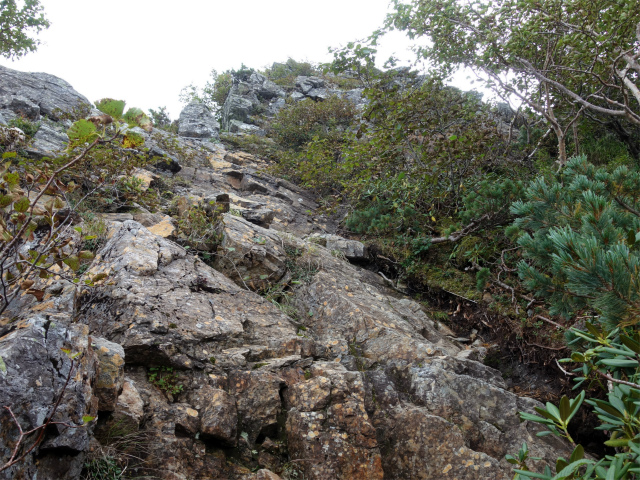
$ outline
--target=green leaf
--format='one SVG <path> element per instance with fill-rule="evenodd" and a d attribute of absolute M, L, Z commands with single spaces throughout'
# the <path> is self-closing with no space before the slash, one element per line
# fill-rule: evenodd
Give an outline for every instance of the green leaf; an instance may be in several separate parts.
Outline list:
<path fill-rule="evenodd" d="M 140 109 L 135 107 L 129 109 L 125 115 L 124 120 L 131 126 L 138 126 L 142 128 L 147 131 L 151 131 L 152 127 L 152 123 L 148 116 Z"/>
<path fill-rule="evenodd" d="M 615 359 L 605 359 L 600 361 L 599 363 L 609 366 L 624 368 L 633 368 L 638 367 L 639 363 L 635 360 L 621 359 L 617 358 Z"/>
<path fill-rule="evenodd" d="M 106 114 L 111 116 L 116 120 L 121 120 L 124 110 L 126 102 L 121 100 L 116 100 L 108 98 L 104 98 L 97 102 L 96 103 L 96 108 Z"/>
<path fill-rule="evenodd" d="M 623 438 L 625 439 L 617 438 L 619 439 L 615 439 L 609 440 L 604 442 L 605 445 L 612 447 L 627 447 L 629 442 L 629 438 Z"/>
<path fill-rule="evenodd" d="M 2 157 L 3 161 L 5 159 L 9 159 L 14 158 L 18 155 L 17 154 L 16 152 L 7 152 L 3 153 Z"/>
<path fill-rule="evenodd" d="M 91 279 L 92 284 L 93 283 L 94 283 L 104 279 L 108 277 L 108 275 L 104 273 L 100 273 L 96 275 Z"/>
<path fill-rule="evenodd" d="M 577 445 L 572 453 L 572 454 L 569 461 L 570 463 L 584 458 L 584 449 L 581 445 Z"/>
<path fill-rule="evenodd" d="M 559 479 L 557 480 L 563 479 L 575 472 L 579 467 L 586 464 L 593 463 L 593 461 L 585 459 L 581 459 L 571 463 L 561 471 L 557 473 L 554 479 Z"/>
<path fill-rule="evenodd" d="M 571 413 L 570 402 L 568 397 L 567 396 L 563 396 L 560 401 L 559 406 L 559 408 L 560 416 L 563 421 L 567 421 L 569 418 Z"/>
<path fill-rule="evenodd" d="M 0 208 L 4 208 L 11 204 L 13 200 L 11 195 L 5 195 L 0 195 Z"/>
<path fill-rule="evenodd" d="M 92 421 L 96 418 L 95 416 L 85 415 L 82 418 L 82 423 L 84 424 L 88 423 Z"/>
<path fill-rule="evenodd" d="M 13 206 L 16 211 L 16 212 L 23 213 L 27 211 L 30 206 L 31 203 L 27 197 L 20 197 L 19 199 L 14 202 L 14 206 Z"/>
<path fill-rule="evenodd" d="M 98 136 L 96 127 L 93 123 L 83 119 L 82 119 L 75 122 L 67 131 L 70 142 L 70 146 L 82 144 L 82 143 L 93 142 Z"/>
<path fill-rule="evenodd" d="M 122 144 L 124 148 L 136 148 L 144 144 L 145 140 L 143 136 L 135 132 L 128 131 L 123 137 Z"/>
<path fill-rule="evenodd" d="M 552 477 L 549 475 L 541 474 L 534 472 L 516 469 L 513 470 L 513 471 L 525 477 L 532 478 L 534 478 L 546 480 L 551 480 Z"/>
<path fill-rule="evenodd" d="M 624 345 L 635 353 L 640 355 L 640 344 L 629 337 L 624 335 L 620 335 L 620 340 Z"/>
<path fill-rule="evenodd" d="M 78 257 L 74 255 L 64 258 L 63 262 L 71 268 L 74 272 L 78 270 L 80 267 L 80 261 Z"/>
<path fill-rule="evenodd" d="M 91 260 L 94 258 L 94 254 L 90 251 L 84 250 L 85 251 L 81 251 L 78 253 L 78 257 L 81 259 L 87 260 Z"/>

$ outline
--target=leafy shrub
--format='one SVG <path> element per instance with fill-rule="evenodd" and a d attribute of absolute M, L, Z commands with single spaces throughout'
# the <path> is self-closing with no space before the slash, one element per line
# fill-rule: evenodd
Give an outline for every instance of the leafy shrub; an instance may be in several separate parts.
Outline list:
<path fill-rule="evenodd" d="M 96 237 L 84 233 L 81 227 L 71 227 L 76 218 L 79 204 L 97 191 L 99 187 L 112 180 L 114 171 L 121 172 L 122 164 L 117 156 L 110 165 L 105 165 L 93 155 L 102 147 L 120 149 L 119 142 L 137 146 L 142 144 L 142 138 L 131 133 L 120 134 L 124 124 L 148 127 L 149 121 L 139 109 L 130 109 L 125 115 L 124 102 L 106 99 L 98 103 L 105 115 L 101 119 L 106 125 L 100 132 L 95 123 L 82 119 L 77 121 L 68 129 L 69 145 L 67 153 L 56 159 L 25 160 L 14 152 L 5 152 L 2 156 L 4 163 L 0 169 L 1 196 L 0 229 L 1 240 L 0 247 L 0 283 L 4 293 L 0 301 L 0 314 L 4 313 L 15 298 L 23 291 L 33 295 L 40 302 L 45 294 L 39 282 L 54 275 L 79 284 L 83 266 L 94 257 L 91 251 L 82 249 L 82 245 Z M 94 182 L 89 191 L 78 194 L 83 188 L 82 184 L 85 180 Z M 96 277 L 83 280 L 86 284 L 93 285 Z M 74 196 L 80 201 L 66 203 Z"/>
<path fill-rule="evenodd" d="M 177 202 L 176 208 L 177 212 L 177 219 L 178 239 L 188 248 L 193 249 L 196 253 L 207 252 L 215 252 L 222 239 L 222 211 L 220 206 L 214 203 L 208 206 L 196 205 L 192 205 L 189 200 L 184 197 L 180 197 Z"/>
<path fill-rule="evenodd" d="M 336 96 L 332 96 L 323 101 L 316 102 L 310 99 L 305 99 L 279 111 L 270 127 L 270 132 L 275 141 L 284 146 L 290 148 L 299 149 L 316 137 L 322 140 L 340 140 L 344 132 L 350 127 L 356 116 L 356 107 L 349 101 Z"/>
<path fill-rule="evenodd" d="M 535 408 L 537 415 L 520 412 L 521 419 L 539 423 L 547 428 L 537 436 L 552 434 L 564 438 L 575 446 L 570 459 L 559 458 L 555 464 L 556 476 L 548 466 L 542 473 L 531 471 L 528 466 L 529 455 L 526 442 L 515 456 L 508 455 L 506 460 L 515 466 L 516 479 L 535 478 L 546 480 L 559 479 L 585 480 L 592 479 L 635 479 L 640 471 L 640 385 L 640 335 L 637 330 L 628 332 L 620 328 L 609 329 L 605 326 L 599 326 L 586 322 L 586 330 L 576 329 L 571 330 L 576 337 L 572 344 L 576 349 L 570 358 L 562 361 L 579 363 L 574 372 L 577 376 L 575 389 L 586 382 L 592 389 L 596 385 L 604 394 L 604 398 L 595 398 L 585 401 L 592 406 L 601 423 L 598 429 L 609 432 L 610 438 L 605 445 L 616 449 L 616 453 L 597 460 L 585 458 L 583 446 L 575 443 L 568 430 L 569 421 L 575 416 L 585 397 L 585 390 L 572 400 L 565 396 L 560 400 L 559 407 L 547 402 L 546 408 Z"/>
<path fill-rule="evenodd" d="M 297 76 L 315 76 L 321 73 L 317 67 L 308 62 L 299 62 L 291 58 L 290 58 L 284 63 L 275 63 L 264 71 L 264 75 L 276 84 L 283 86 L 293 86 Z"/>

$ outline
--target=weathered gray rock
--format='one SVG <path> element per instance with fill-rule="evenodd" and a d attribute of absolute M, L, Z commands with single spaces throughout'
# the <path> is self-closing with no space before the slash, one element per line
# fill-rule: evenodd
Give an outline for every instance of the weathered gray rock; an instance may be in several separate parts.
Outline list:
<path fill-rule="evenodd" d="M 57 77 L 44 73 L 31 73 L 21 72 L 0 66 L 0 96 L 24 97 L 40 109 L 40 114 L 58 121 L 58 110 L 69 113 L 79 109 L 84 109 L 88 112 L 90 103 L 87 98 L 75 91 L 69 83 Z"/>
<path fill-rule="evenodd" d="M 0 97 L 0 109 L 12 111 L 15 115 L 33 121 L 40 119 L 40 107 L 29 99 L 21 95 L 8 95 Z"/>
<path fill-rule="evenodd" d="M 325 81 L 319 77 L 311 76 L 298 76 L 296 79 L 296 87 L 302 94 L 307 95 L 314 89 L 324 88 L 325 84 Z"/>
<path fill-rule="evenodd" d="M 358 241 L 346 239 L 337 235 L 327 234 L 313 234 L 307 238 L 310 241 L 321 245 L 333 252 L 339 252 L 345 255 L 346 258 L 350 260 L 367 260 L 367 250 L 364 244 Z"/>
<path fill-rule="evenodd" d="M 242 431 L 247 433 L 247 438 L 250 445 L 254 445 L 260 436 L 269 436 L 276 437 L 278 430 L 278 416 L 282 409 L 280 392 L 285 383 L 283 378 L 271 372 L 260 369 L 252 371 L 234 371 L 230 376 L 230 390 L 237 400 L 238 417 Z"/>
<path fill-rule="evenodd" d="M 248 82 L 251 86 L 251 90 L 257 95 L 259 99 L 266 100 L 270 100 L 279 97 L 284 97 L 285 93 L 283 89 L 273 82 L 267 79 L 264 75 L 257 73 L 253 73 L 250 77 Z"/>
<path fill-rule="evenodd" d="M 315 101 L 321 101 L 327 99 L 333 93 L 329 90 L 324 88 L 319 88 L 315 89 L 312 89 L 305 95 Z"/>
<path fill-rule="evenodd" d="M 178 135 L 182 137 L 210 139 L 211 138 L 218 138 L 219 134 L 219 124 L 206 105 L 196 102 L 192 102 L 185 107 L 180 114 L 179 121 L 179 130 Z"/>
<path fill-rule="evenodd" d="M 364 89 L 358 88 L 359 89 L 354 89 L 346 91 L 341 95 L 355 105 L 358 106 L 362 105 L 366 103 L 366 101 L 363 97 L 363 93 Z"/>
<path fill-rule="evenodd" d="M 47 320 L 44 316 L 33 316 L 27 320 L 20 322 L 14 331 L 0 338 L 0 405 L 9 406 L 25 431 L 43 424 L 52 411 L 53 405 L 63 396 L 54 416 L 54 421 L 68 423 L 72 425 L 83 425 L 82 416 L 97 416 L 98 399 L 93 395 L 91 385 L 96 374 L 96 357 L 89 344 L 88 328 L 83 325 L 66 326 L 62 323 Z M 14 466 L 0 473 L 2 479 L 30 478 L 61 479 L 78 479 L 83 465 L 84 453 L 88 451 L 93 424 L 71 428 L 60 424 L 51 426 L 40 445 Z M 18 432 L 8 411 L 4 408 L 0 414 L 0 458 L 8 460 L 18 438 Z M 77 354 L 72 370 L 71 356 Z M 34 439 L 30 437 L 25 442 L 30 446 Z M 70 380 L 65 390 L 64 386 L 69 376 Z M 63 349 L 70 351 L 69 356 Z"/>
<path fill-rule="evenodd" d="M 229 130 L 231 125 L 231 121 L 234 120 L 244 123 L 248 121 L 249 117 L 253 112 L 254 103 L 251 99 L 241 96 L 236 90 L 235 92 L 232 86 L 232 89 L 223 107 L 222 126 L 223 130 Z"/>
<path fill-rule="evenodd" d="M 148 141 L 144 144 L 149 149 L 148 154 L 150 158 L 154 158 L 156 160 L 154 167 L 157 169 L 173 173 L 177 173 L 183 168 L 175 157 L 168 154 L 154 143 Z"/>
<path fill-rule="evenodd" d="M 54 157 L 58 155 L 66 149 L 68 141 L 67 135 L 64 129 L 61 125 L 43 121 L 40 126 L 27 150 L 32 156 L 39 157 L 47 156 Z"/>
<path fill-rule="evenodd" d="M 2 114 L 0 111 L 0 125 L 6 125 L 7 123 L 7 119 L 6 121 Z"/>
<path fill-rule="evenodd" d="M 246 285 L 257 291 L 270 283 L 277 283 L 284 275 L 286 271 L 286 254 L 279 238 L 276 233 L 253 224 L 243 219 L 225 213 L 224 220 L 223 238 L 221 246 L 221 254 L 217 256 L 215 263 L 217 269 L 240 285 Z"/>
<path fill-rule="evenodd" d="M 227 131 L 245 133 L 253 133 L 249 127 L 243 125 L 254 123 L 249 119 L 254 114 L 265 111 L 272 115 L 283 106 L 285 91 L 280 87 L 262 75 L 255 72 L 244 78 L 234 78 L 232 87 L 222 109 L 222 128 Z"/>
<path fill-rule="evenodd" d="M 124 371 L 125 357 L 124 350 L 120 345 L 98 337 L 93 339 L 92 346 L 97 354 L 98 362 L 98 372 L 97 379 L 94 386 L 94 394 L 97 396 L 99 404 L 99 410 L 104 411 L 115 411 L 124 382 Z"/>
<path fill-rule="evenodd" d="M 294 384 L 292 393 L 287 396 L 292 406 L 288 413 L 287 423 L 288 445 L 291 458 L 304 460 L 303 467 L 306 478 L 315 480 L 328 479 L 385 479 L 382 467 L 382 460 L 375 430 L 365 409 L 365 391 L 361 372 L 349 372 L 343 367 L 332 362 L 313 364 L 311 368 L 312 379 Z"/>
<path fill-rule="evenodd" d="M 144 413 L 144 403 L 134 383 L 131 379 L 125 378 L 123 384 L 122 391 L 118 398 L 114 416 L 115 420 L 121 422 L 125 421 L 130 422 L 130 425 L 136 429 L 139 427 L 143 419 Z"/>
<path fill-rule="evenodd" d="M 243 218 L 252 223 L 265 228 L 269 228 L 269 226 L 272 222 L 275 216 L 275 212 L 273 210 L 264 208 L 260 208 L 255 210 L 243 210 L 242 213 Z"/>
<path fill-rule="evenodd" d="M 219 388 L 214 388 L 208 385 L 204 385 L 196 390 L 189 393 L 189 401 L 199 413 L 201 418 L 200 431 L 204 439 L 213 439 L 231 447 L 236 447 L 237 441 L 238 411 L 235 398 L 224 390 Z"/>
<path fill-rule="evenodd" d="M 229 132 L 233 133 L 237 133 L 251 135 L 266 136 L 266 131 L 255 125 L 251 125 L 237 120 L 230 120 L 228 128 Z"/>

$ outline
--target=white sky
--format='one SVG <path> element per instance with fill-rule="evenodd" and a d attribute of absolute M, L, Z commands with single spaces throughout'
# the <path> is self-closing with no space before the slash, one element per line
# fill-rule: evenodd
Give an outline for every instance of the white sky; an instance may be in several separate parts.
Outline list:
<path fill-rule="evenodd" d="M 99 2 L 84 0 L 41 0 L 52 26 L 39 35 L 43 43 L 37 51 L 13 62 L 0 57 L 0 65 L 23 71 L 44 72 L 61 77 L 92 102 L 104 97 L 126 100 L 127 105 L 146 109 L 167 106 L 172 119 L 177 118 L 181 109 L 178 97 L 180 90 L 190 83 L 204 85 L 213 67 L 219 72 L 244 65 L 259 68 L 290 58 L 323 63 L 332 59 L 327 47 L 336 47 L 366 36 L 381 26 L 388 10 L 388 0 L 323 0 L 315 2 L 295 0 L 186 0 L 178 1 L 156 0 L 111 0 Z M 408 42 L 402 35 L 394 35 L 380 46 L 378 59 L 385 59 L 395 52 L 399 57 L 410 58 L 411 54 L 406 52 Z"/>

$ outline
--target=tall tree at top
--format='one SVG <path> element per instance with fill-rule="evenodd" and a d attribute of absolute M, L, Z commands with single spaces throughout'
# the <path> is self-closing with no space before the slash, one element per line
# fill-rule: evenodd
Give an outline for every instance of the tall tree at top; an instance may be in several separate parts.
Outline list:
<path fill-rule="evenodd" d="M 0 56 L 10 59 L 20 58 L 29 52 L 35 51 L 40 43 L 34 36 L 44 29 L 48 28 L 50 24 L 43 14 L 43 8 L 40 4 L 40 0 L 24 0 L 22 3 L 15 0 L 0 0 Z"/>

